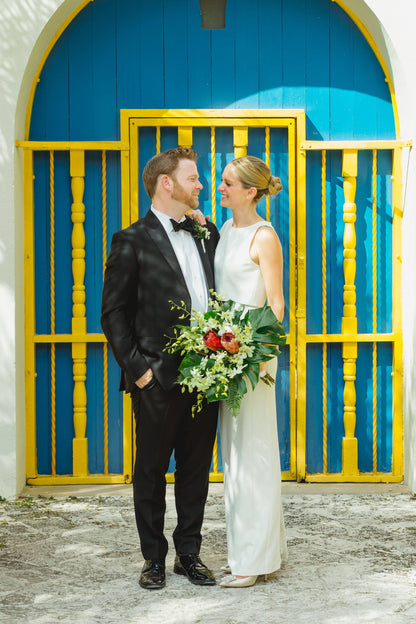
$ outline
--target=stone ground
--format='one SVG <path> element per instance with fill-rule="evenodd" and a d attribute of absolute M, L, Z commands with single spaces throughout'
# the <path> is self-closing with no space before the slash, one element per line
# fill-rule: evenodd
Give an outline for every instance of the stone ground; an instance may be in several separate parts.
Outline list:
<path fill-rule="evenodd" d="M 15 624 L 163 624 L 416 624 L 416 499 L 404 486 L 391 484 L 363 485 L 283 484 L 283 500 L 288 542 L 289 559 L 285 568 L 251 588 L 231 589 L 216 587 L 199 588 L 172 572 L 173 548 L 169 553 L 167 564 L 167 588 L 153 592 L 142 590 L 137 583 L 142 562 L 138 549 L 130 486 L 86 486 L 24 489 L 24 498 L 0 502 L 0 622 Z M 221 577 L 220 568 L 226 561 L 226 549 L 222 484 L 211 484 L 203 531 L 202 559 Z M 175 521 L 172 485 L 168 486 L 166 532 L 171 534 Z"/>

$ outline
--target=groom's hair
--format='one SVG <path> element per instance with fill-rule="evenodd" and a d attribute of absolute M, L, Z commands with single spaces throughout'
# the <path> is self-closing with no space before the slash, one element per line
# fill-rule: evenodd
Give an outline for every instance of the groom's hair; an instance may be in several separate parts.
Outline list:
<path fill-rule="evenodd" d="M 196 152 L 191 148 L 178 147 L 163 152 L 153 157 L 146 165 L 143 171 L 143 180 L 146 192 L 152 200 L 155 193 L 157 182 L 159 175 L 168 175 L 172 177 L 180 161 L 180 160 L 187 159 L 196 162 L 197 158 Z"/>

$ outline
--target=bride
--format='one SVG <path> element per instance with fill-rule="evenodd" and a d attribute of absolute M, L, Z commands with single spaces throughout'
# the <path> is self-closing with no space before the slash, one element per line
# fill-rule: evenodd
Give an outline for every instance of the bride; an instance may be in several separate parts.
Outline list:
<path fill-rule="evenodd" d="M 275 388 L 260 381 L 253 392 L 250 383 L 237 417 L 233 417 L 222 401 L 220 408 L 220 428 L 223 465 L 228 557 L 228 566 L 224 569 L 232 574 L 219 583 L 224 587 L 247 587 L 255 584 L 259 575 L 271 573 L 279 569 L 286 554 L 286 545 L 281 500 L 281 478 L 276 416 Z M 261 160 L 252 156 L 246 156 L 234 160 L 225 167 L 218 189 L 221 193 L 221 205 L 232 210 L 232 217 L 222 227 L 215 257 L 215 279 L 217 292 L 249 308 L 262 307 L 266 300 L 279 320 L 283 320 L 284 302 L 282 282 L 283 262 L 281 244 L 271 224 L 260 217 L 256 210 L 258 201 L 265 195 L 277 194 L 282 188 L 280 179 L 272 175 L 267 165 Z M 277 360 L 275 358 L 261 365 L 261 370 L 267 372 L 274 378 L 277 370 Z"/>

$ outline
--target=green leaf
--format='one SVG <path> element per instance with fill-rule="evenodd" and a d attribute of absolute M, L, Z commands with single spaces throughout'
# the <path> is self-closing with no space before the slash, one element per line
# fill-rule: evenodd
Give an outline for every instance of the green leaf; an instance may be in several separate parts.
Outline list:
<path fill-rule="evenodd" d="M 274 325 L 274 323 L 278 322 L 270 306 L 264 306 L 266 307 L 249 310 L 249 320 L 254 328 L 261 326 Z"/>
<path fill-rule="evenodd" d="M 249 359 L 247 363 L 249 365 L 257 363 L 264 362 L 278 356 L 280 352 L 278 348 L 270 345 L 266 345 L 259 343 L 255 347 L 254 351 L 252 355 Z"/>
<path fill-rule="evenodd" d="M 214 366 L 216 362 L 214 357 L 209 357 L 207 361 L 207 362 L 206 366 L 207 370 L 211 370 Z"/>
<path fill-rule="evenodd" d="M 217 317 L 217 313 L 215 311 L 211 310 L 205 313 L 204 314 L 204 319 L 208 320 L 212 318 L 216 318 Z"/>
<path fill-rule="evenodd" d="M 264 307 L 248 311 L 248 318 L 254 330 L 253 338 L 258 339 L 259 335 L 268 335 L 266 334 L 281 336 L 285 336 L 285 331 L 281 322 L 275 316 L 270 306 L 266 306 Z"/>
<path fill-rule="evenodd" d="M 253 391 L 256 386 L 259 380 L 260 367 L 259 364 L 254 364 L 250 367 L 247 367 L 244 371 L 245 374 L 248 378 L 251 383 L 253 389 Z"/>
<path fill-rule="evenodd" d="M 243 374 L 239 374 L 241 375 L 237 375 L 234 379 L 236 386 L 236 391 L 238 395 L 243 396 L 247 391 L 247 387 L 245 379 Z"/>
<path fill-rule="evenodd" d="M 190 374 L 190 371 L 195 367 L 197 367 L 201 364 L 202 356 L 194 352 L 190 352 L 183 359 L 179 367 L 179 371 L 185 375 Z"/>
<path fill-rule="evenodd" d="M 225 402 L 227 407 L 230 411 L 233 416 L 237 416 L 240 410 L 241 398 L 238 394 L 237 390 L 237 386 L 234 377 L 234 379 L 230 381 L 227 399 Z"/>
<path fill-rule="evenodd" d="M 214 385 L 207 389 L 206 396 L 208 403 L 224 399 L 226 398 L 226 394 L 221 388 L 219 393 L 217 393 L 217 389 L 216 385 Z"/>

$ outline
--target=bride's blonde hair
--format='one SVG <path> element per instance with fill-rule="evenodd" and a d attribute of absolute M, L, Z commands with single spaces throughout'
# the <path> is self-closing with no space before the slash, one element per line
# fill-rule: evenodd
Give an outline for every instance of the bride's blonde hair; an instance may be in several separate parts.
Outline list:
<path fill-rule="evenodd" d="M 229 163 L 234 166 L 244 188 L 251 188 L 253 187 L 257 189 L 257 193 L 253 201 L 257 203 L 264 195 L 273 195 L 279 193 L 283 187 L 280 178 L 272 175 L 268 166 L 260 159 L 256 157 L 247 155 L 233 160 Z"/>

